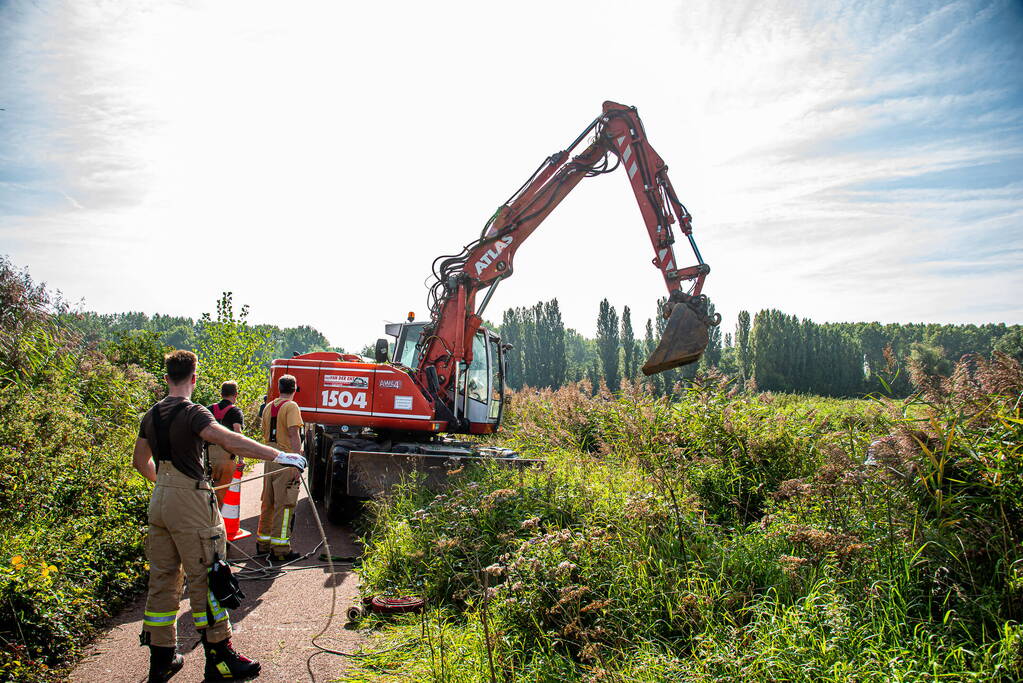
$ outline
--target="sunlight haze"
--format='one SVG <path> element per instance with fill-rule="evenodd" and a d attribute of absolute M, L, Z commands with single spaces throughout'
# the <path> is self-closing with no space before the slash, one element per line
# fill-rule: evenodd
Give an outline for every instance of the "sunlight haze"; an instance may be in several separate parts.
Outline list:
<path fill-rule="evenodd" d="M 570 2 L 464 3 L 76 2 L 8 0 L 0 10 L 0 252 L 86 309 L 200 316 L 228 289 L 259 323 L 314 326 L 336 344 L 355 351 L 383 334 L 383 323 L 426 312 L 426 282 L 434 257 L 459 251 L 544 158 L 568 145 L 609 99 L 638 107 L 652 145 L 668 164 L 674 187 L 694 217 L 694 236 L 712 270 L 705 287 L 732 332 L 737 311 L 776 308 L 819 321 L 1023 322 L 1023 6 L 1018 2 Z M 566 325 L 592 337 L 600 299 L 631 307 L 638 332 L 665 291 L 627 177 L 619 172 L 583 181 L 518 253 L 513 278 L 501 285 L 485 317 L 499 323 L 501 310 L 558 297 Z M 680 264 L 694 262 L 684 239 L 675 245 Z"/>

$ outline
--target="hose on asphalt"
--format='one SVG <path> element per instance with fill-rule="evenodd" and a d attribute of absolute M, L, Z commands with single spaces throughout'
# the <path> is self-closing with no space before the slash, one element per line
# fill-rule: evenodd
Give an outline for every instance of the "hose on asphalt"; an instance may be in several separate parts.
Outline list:
<path fill-rule="evenodd" d="M 336 564 L 351 565 L 354 558 L 345 557 L 343 562 L 336 562 L 310 490 L 305 477 L 301 477 L 302 486 L 305 490 L 321 540 L 313 550 L 294 560 L 280 565 L 263 565 L 255 558 L 241 550 L 235 543 L 230 544 L 249 560 L 256 563 L 258 567 L 254 569 L 244 568 L 236 572 L 236 577 L 240 580 L 273 580 L 289 572 L 311 569 L 327 568 L 331 586 L 331 606 L 326 622 L 320 631 L 311 638 L 311 643 L 317 650 L 306 659 L 306 667 L 311 682 L 316 683 L 316 678 L 311 666 L 311 659 L 317 655 L 325 653 L 348 658 L 364 658 L 400 649 L 416 642 L 418 638 L 409 640 L 387 649 L 370 652 L 346 652 L 329 648 L 317 642 L 330 628 L 336 616 L 337 588 L 334 577 Z M 245 478 L 213 489 L 217 490 L 288 471 L 287 468 Z M 326 563 L 311 565 L 290 566 L 306 559 L 318 550 L 322 545 L 324 552 L 320 556 Z"/>

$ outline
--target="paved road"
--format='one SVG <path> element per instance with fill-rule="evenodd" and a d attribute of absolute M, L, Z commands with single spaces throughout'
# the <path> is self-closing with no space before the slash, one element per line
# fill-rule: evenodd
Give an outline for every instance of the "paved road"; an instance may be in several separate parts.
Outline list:
<path fill-rule="evenodd" d="M 326 567 L 291 572 L 274 580 L 246 581 L 242 583 L 246 597 L 241 608 L 230 613 L 234 629 L 233 643 L 238 651 L 262 662 L 261 682 L 298 683 L 311 680 L 306 666 L 308 661 L 318 683 L 341 677 L 347 665 L 345 658 L 317 653 L 309 641 L 323 626 L 330 612 L 332 580 L 337 586 L 337 613 L 330 630 L 318 643 L 343 651 L 357 650 L 366 641 L 361 635 L 345 628 L 344 611 L 357 593 L 357 577 L 348 565 L 336 565 L 333 578 Z M 143 598 L 114 618 L 104 633 L 89 647 L 85 660 L 72 672 L 71 680 L 76 683 L 137 683 L 146 679 L 148 668 L 148 650 L 138 645 L 144 604 Z M 171 683 L 190 683 L 202 681 L 204 660 L 201 645 L 191 650 L 199 639 L 192 625 L 187 599 L 179 604 L 178 631 L 178 648 L 186 657 L 185 667 Z M 292 547 L 299 552 L 311 551 L 319 542 L 320 537 L 303 489 L 297 509 Z M 255 532 L 258 516 L 261 479 L 242 485 L 242 528 Z M 350 530 L 330 526 L 324 522 L 333 555 L 358 555 L 359 549 Z M 241 551 L 254 554 L 254 536 L 237 542 Z M 296 565 L 319 564 L 315 556 Z M 231 557 L 243 557 L 235 550 L 231 550 Z"/>

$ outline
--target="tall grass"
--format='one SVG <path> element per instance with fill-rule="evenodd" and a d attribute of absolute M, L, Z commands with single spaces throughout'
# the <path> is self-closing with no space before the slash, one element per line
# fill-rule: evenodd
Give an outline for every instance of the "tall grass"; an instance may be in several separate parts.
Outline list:
<path fill-rule="evenodd" d="M 627 386 L 620 396 L 591 396 L 587 388 L 517 393 L 504 440 L 527 456 L 547 459 L 545 470 L 521 472 L 481 466 L 456 473 L 447 492 L 434 496 L 410 484 L 374 507 L 361 574 L 367 593 L 418 593 L 429 599 L 428 614 L 382 625 L 381 642 L 407 646 L 369 659 L 352 680 L 525 681 L 596 680 L 1016 680 L 1023 675 L 1023 633 L 1018 625 L 1023 583 L 1020 477 L 1023 376 L 1014 360 L 964 360 L 948 380 L 929 382 L 923 392 L 905 401 L 873 400 L 849 401 L 767 394 L 739 394 L 712 380 L 669 403 Z"/>

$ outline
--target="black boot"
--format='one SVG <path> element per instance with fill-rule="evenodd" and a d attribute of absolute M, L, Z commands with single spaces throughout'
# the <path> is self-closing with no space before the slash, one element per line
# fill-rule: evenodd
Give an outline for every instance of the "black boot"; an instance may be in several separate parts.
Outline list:
<path fill-rule="evenodd" d="M 207 642 L 205 633 L 202 633 L 202 640 L 206 655 L 205 672 L 205 682 L 235 680 L 242 680 L 258 676 L 261 668 L 259 663 L 241 655 L 234 651 L 229 639 L 214 643 Z"/>
<path fill-rule="evenodd" d="M 176 654 L 174 647 L 165 647 L 150 645 L 151 654 L 148 683 L 166 683 L 182 668 L 184 661 L 183 655 Z"/>
<path fill-rule="evenodd" d="M 269 560 L 271 564 L 279 565 L 295 561 L 304 557 L 305 556 L 294 551 L 291 551 L 283 555 L 271 554 Z"/>

